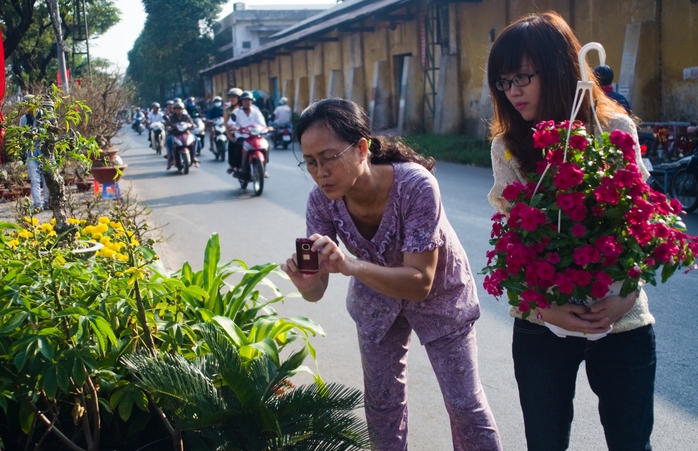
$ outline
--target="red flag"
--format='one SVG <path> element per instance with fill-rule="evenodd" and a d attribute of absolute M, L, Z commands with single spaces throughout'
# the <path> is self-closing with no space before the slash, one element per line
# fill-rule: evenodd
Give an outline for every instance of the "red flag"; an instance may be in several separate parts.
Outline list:
<path fill-rule="evenodd" d="M 4 48 L 4 44 L 0 46 L 0 106 L 4 97 L 5 89 L 5 65 Z M 0 43 L 2 43 L 2 32 L 0 28 Z"/>
<path fill-rule="evenodd" d="M 0 31 L 0 107 L 2 106 L 5 90 L 5 67 L 4 46 L 1 28 Z M 5 128 L 0 126 L 0 148 L 2 147 L 2 143 L 5 132 Z M 0 123 L 5 122 L 2 113 L 0 109 Z M 2 155 L 0 152 L 0 163 L 2 163 Z"/>

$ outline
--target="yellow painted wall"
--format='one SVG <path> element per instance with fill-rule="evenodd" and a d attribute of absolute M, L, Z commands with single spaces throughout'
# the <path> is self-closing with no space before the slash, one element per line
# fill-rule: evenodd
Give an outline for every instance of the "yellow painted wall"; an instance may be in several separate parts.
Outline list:
<path fill-rule="evenodd" d="M 662 40 L 662 77 L 664 81 L 661 100 L 663 117 L 683 121 L 698 119 L 698 80 L 694 79 L 683 80 L 683 69 L 698 66 L 698 4 L 687 1 L 663 1 L 662 6 L 663 17 L 661 22 Z"/>
<path fill-rule="evenodd" d="M 698 5 L 688 0 L 660 0 L 643 0 L 484 0 L 471 3 L 454 3 L 449 6 L 449 20 L 452 28 L 450 50 L 457 59 L 459 90 L 463 130 L 471 133 L 483 124 L 482 115 L 487 115 L 488 91 L 483 89 L 488 53 L 491 46 L 490 31 L 496 36 L 511 22 L 526 14 L 554 10 L 570 23 L 581 43 L 598 41 L 606 48 L 606 63 L 612 67 L 619 82 L 627 24 L 642 24 L 638 64 L 635 70 L 634 112 L 644 120 L 685 120 L 698 118 L 698 80 L 683 80 L 683 69 L 698 66 Z M 325 83 L 329 83 L 331 70 L 343 70 L 345 84 L 349 82 L 352 68 L 360 68 L 364 77 L 365 105 L 368 109 L 376 61 L 387 61 L 393 82 L 388 94 L 396 106 L 396 86 L 399 81 L 395 55 L 411 54 L 419 68 L 409 82 L 409 88 L 422 102 L 424 79 L 421 56 L 420 19 L 426 11 L 426 0 L 415 0 L 408 9 L 416 18 L 391 29 L 384 23 L 375 24 L 369 19 L 360 25 L 377 26 L 373 32 L 332 32 L 327 35 L 339 37 L 339 42 L 305 42 L 298 45 L 315 45 L 315 50 L 300 50 L 236 70 L 232 76 L 213 76 L 213 87 L 217 94 L 226 92 L 232 79 L 245 89 L 270 89 L 269 79 L 277 76 L 280 90 L 286 85 L 295 86 L 298 79 L 305 77 L 309 84 L 314 75 L 323 75 Z M 598 62 L 592 53 L 589 63 L 594 67 Z M 293 103 L 292 92 L 288 100 Z"/>

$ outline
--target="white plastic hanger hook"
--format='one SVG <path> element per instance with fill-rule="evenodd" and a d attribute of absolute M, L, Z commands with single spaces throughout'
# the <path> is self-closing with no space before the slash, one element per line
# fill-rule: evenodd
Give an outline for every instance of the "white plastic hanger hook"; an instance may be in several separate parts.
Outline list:
<path fill-rule="evenodd" d="M 585 82 L 589 82 L 588 66 L 586 63 L 586 56 L 589 50 L 596 50 L 599 55 L 600 65 L 605 65 L 606 54 L 605 50 L 601 44 L 596 42 L 590 42 L 585 45 L 580 49 L 578 57 L 581 75 L 581 80 Z"/>

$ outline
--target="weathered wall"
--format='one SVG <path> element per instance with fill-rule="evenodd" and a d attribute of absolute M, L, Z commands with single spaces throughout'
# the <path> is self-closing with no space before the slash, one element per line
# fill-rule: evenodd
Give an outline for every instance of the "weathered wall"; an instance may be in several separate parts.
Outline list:
<path fill-rule="evenodd" d="M 449 74 L 442 74 L 440 81 L 449 85 L 437 88 L 441 118 L 436 124 L 441 131 L 486 136 L 485 124 L 491 113 L 485 70 L 492 42 L 507 24 L 526 14 L 554 10 L 570 23 L 581 43 L 598 41 L 606 48 L 606 63 L 613 68 L 621 89 L 627 89 L 634 112 L 644 121 L 698 119 L 698 79 L 683 80 L 684 69 L 698 66 L 698 23 L 698 5 L 688 0 L 535 0 L 483 0 L 471 3 L 452 3 L 445 7 L 444 21 L 448 21 L 447 42 L 443 49 L 438 48 L 434 64 L 441 65 L 441 51 L 445 55 Z M 356 26 L 371 26 L 374 30 L 340 31 L 334 30 L 321 39 L 297 43 L 297 47 L 314 46 L 312 50 L 297 49 L 268 61 L 248 65 L 212 78 L 215 94 L 225 94 L 233 78 L 244 89 L 271 89 L 269 78 L 277 77 L 281 93 L 287 97 L 293 110 L 299 112 L 314 99 L 332 95 L 350 98 L 366 109 L 382 116 L 373 122 L 384 128 L 401 127 L 405 134 L 433 130 L 434 124 L 425 116 L 424 95 L 423 22 L 427 9 L 427 0 L 414 0 L 408 9 L 413 19 L 398 23 L 381 22 L 380 14 Z M 637 34 L 637 51 L 633 54 L 627 38 L 633 32 Z M 599 63 L 593 52 L 588 60 L 592 67 Z"/>

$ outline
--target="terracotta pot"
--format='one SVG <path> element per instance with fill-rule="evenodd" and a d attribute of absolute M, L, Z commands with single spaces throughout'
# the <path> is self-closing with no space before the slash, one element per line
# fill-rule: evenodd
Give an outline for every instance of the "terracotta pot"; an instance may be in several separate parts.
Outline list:
<path fill-rule="evenodd" d="M 4 196 L 5 199 L 10 200 L 10 201 L 15 200 L 21 196 L 21 191 L 7 191 Z"/>
<path fill-rule="evenodd" d="M 93 188 L 94 184 L 94 179 L 86 179 L 83 181 L 79 180 L 75 181 L 75 185 L 78 191 L 80 192 L 84 192 L 88 191 Z"/>
<path fill-rule="evenodd" d="M 117 175 L 117 167 L 122 171 L 128 166 L 124 164 L 119 166 L 113 166 L 91 167 L 91 173 L 94 178 L 98 183 L 103 184 L 112 184 L 116 183 L 120 179 L 122 174 Z"/>
<path fill-rule="evenodd" d="M 21 195 L 23 196 L 27 196 L 31 195 L 31 187 L 30 185 L 28 186 L 26 185 L 21 187 Z"/>

